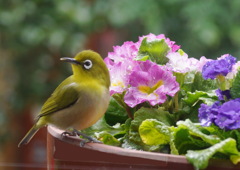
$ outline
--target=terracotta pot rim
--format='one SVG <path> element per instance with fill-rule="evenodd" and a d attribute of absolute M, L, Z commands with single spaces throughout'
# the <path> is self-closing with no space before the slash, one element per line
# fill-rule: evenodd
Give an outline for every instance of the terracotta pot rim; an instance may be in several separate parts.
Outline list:
<path fill-rule="evenodd" d="M 188 163 L 188 162 L 185 156 L 175 155 L 161 153 L 157 153 L 144 151 L 135 150 L 131 149 L 127 149 L 119 147 L 113 146 L 97 143 L 86 143 L 83 148 L 84 148 L 92 150 L 96 150 L 102 152 L 114 154 L 131 156 L 136 157 L 142 158 L 146 158 L 154 160 L 164 161 L 168 162 L 170 159 L 171 157 L 171 161 L 175 162 Z M 68 136 L 64 135 L 64 137 L 62 134 L 64 131 L 52 126 L 48 126 L 48 131 L 51 135 L 60 140 L 77 146 L 81 148 L 80 143 L 82 140 L 83 139 L 73 136 Z"/>
<path fill-rule="evenodd" d="M 113 146 L 97 143 L 86 143 L 82 148 L 80 145 L 82 139 L 79 138 L 75 136 L 71 136 L 63 135 L 62 134 L 64 131 L 52 126 L 48 126 L 48 133 L 55 138 L 63 142 L 74 145 L 78 147 L 83 149 L 106 153 L 109 154 L 122 156 L 133 157 L 147 160 L 151 160 L 156 162 L 162 162 L 167 165 L 168 164 L 172 164 L 176 163 L 184 165 L 192 166 L 187 160 L 185 156 L 168 154 L 152 152 L 135 150 L 122 148 L 120 147 Z M 212 159 L 209 162 L 209 166 L 216 168 L 223 168 L 238 169 L 240 166 L 240 164 L 236 165 L 233 165 L 230 160 Z"/>

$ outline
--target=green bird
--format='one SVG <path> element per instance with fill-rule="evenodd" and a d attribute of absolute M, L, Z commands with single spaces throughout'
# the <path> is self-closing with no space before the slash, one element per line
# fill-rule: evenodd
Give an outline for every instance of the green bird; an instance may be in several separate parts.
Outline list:
<path fill-rule="evenodd" d="M 58 128 L 66 131 L 72 128 L 74 132 L 78 133 L 77 130 L 81 130 L 89 127 L 95 123 L 103 116 L 107 109 L 109 103 L 110 97 L 109 90 L 110 82 L 110 78 L 108 69 L 105 64 L 101 56 L 97 53 L 90 50 L 86 50 L 79 53 L 73 58 L 61 58 L 62 61 L 68 62 L 72 64 L 73 75 L 65 79 L 55 90 L 52 94 L 47 100 L 42 107 L 40 112 L 37 117 L 35 124 L 33 126 L 19 143 L 18 147 L 28 143 L 40 128 L 48 125 L 52 125 Z M 91 137 L 87 139 L 93 140 Z M 78 134 L 82 135 L 81 133 Z"/>

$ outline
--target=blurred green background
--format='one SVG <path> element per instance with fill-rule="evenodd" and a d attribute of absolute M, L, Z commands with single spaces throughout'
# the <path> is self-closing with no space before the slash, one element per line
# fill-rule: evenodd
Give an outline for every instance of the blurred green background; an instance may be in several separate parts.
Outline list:
<path fill-rule="evenodd" d="M 151 33 L 158 34 L 164 34 L 173 41 L 176 41 L 189 56 L 198 58 L 202 56 L 209 58 L 216 58 L 221 56 L 222 54 L 229 53 L 236 57 L 240 56 L 240 0 L 234 0 L 229 1 L 223 0 L 170 0 L 70 0 L 0 0 L 0 121 L 0 168 L 6 166 L 12 169 L 24 169 L 24 164 L 34 164 L 44 165 L 46 162 L 46 129 L 39 132 L 38 136 L 32 140 L 28 147 L 17 148 L 17 144 L 34 122 L 34 117 L 40 109 L 42 104 L 61 81 L 71 74 L 70 66 L 59 61 L 59 57 L 72 57 L 78 52 L 84 49 L 91 49 L 97 51 L 105 58 L 108 52 L 112 51 L 112 46 L 117 45 L 121 45 L 125 41 L 137 41 L 139 36 Z"/>

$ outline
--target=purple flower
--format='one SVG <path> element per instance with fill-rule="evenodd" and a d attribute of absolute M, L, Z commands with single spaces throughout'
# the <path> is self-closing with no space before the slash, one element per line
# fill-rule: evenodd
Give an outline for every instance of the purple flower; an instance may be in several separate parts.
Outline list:
<path fill-rule="evenodd" d="M 227 99 L 231 99 L 230 90 L 225 90 L 223 91 L 219 89 L 218 88 L 215 92 L 218 97 L 219 100 L 225 100 L 225 97 Z"/>
<path fill-rule="evenodd" d="M 232 71 L 232 67 L 236 62 L 236 58 L 228 54 L 226 54 L 215 60 L 209 61 L 203 66 L 202 73 L 204 79 L 215 79 L 218 75 L 222 75 L 225 76 L 230 72 Z"/>
<path fill-rule="evenodd" d="M 175 94 L 179 89 L 179 85 L 176 81 L 175 78 L 170 71 L 167 70 L 166 67 L 160 66 L 148 60 L 144 62 L 141 62 L 133 68 L 132 72 L 129 77 L 129 84 L 130 86 L 124 98 L 125 103 L 131 107 L 135 107 L 136 105 L 144 102 L 147 101 L 153 106 L 157 104 L 159 104 L 164 103 L 167 98 L 167 96 L 165 95 L 174 96 Z"/>
<path fill-rule="evenodd" d="M 213 123 L 214 123 L 218 115 L 218 111 L 220 107 L 220 102 L 218 101 L 216 102 L 211 106 L 209 106 L 205 104 L 201 104 L 201 106 L 198 111 L 199 111 L 198 118 L 199 116 L 199 120 L 202 126 L 209 126 Z"/>
<path fill-rule="evenodd" d="M 221 128 L 221 129 L 230 130 L 236 129 L 240 128 L 240 99 L 238 98 L 224 103 L 219 109 L 217 119 L 215 120 L 215 124 Z"/>
<path fill-rule="evenodd" d="M 208 59 L 204 56 L 202 56 L 199 60 L 198 66 L 198 70 L 197 68 L 198 72 L 202 72 L 202 69 L 205 64 L 209 61 L 213 61 L 210 59 Z"/>
<path fill-rule="evenodd" d="M 210 126 L 212 123 L 218 126 L 219 128 L 227 130 L 231 130 L 240 128 L 240 98 L 237 99 L 231 100 L 220 105 L 220 103 L 219 101 L 215 102 L 212 106 L 209 106 L 205 104 L 201 104 L 201 106 L 199 109 L 199 116 L 198 114 L 199 120 L 202 126 Z"/>

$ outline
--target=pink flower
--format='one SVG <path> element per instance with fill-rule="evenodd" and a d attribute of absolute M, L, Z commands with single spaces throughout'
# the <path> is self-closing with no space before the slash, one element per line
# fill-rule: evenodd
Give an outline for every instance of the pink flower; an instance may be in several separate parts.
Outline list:
<path fill-rule="evenodd" d="M 129 89 L 130 75 L 132 75 L 133 68 L 137 68 L 137 65 L 140 63 L 136 61 L 138 54 L 142 41 L 145 37 L 147 37 L 147 41 L 162 40 L 163 38 L 171 49 L 171 51 L 175 51 L 176 50 L 181 46 L 175 45 L 175 41 L 171 41 L 162 34 L 158 35 L 150 34 L 145 36 L 139 37 L 139 41 L 135 43 L 131 41 L 124 42 L 123 45 L 119 46 L 114 46 L 113 48 L 113 52 L 109 52 L 107 57 L 104 60 L 109 70 L 111 79 L 110 94 L 112 95 L 116 93 L 123 93 L 123 92 L 132 90 L 133 89 Z M 162 100 L 165 97 L 161 97 Z M 147 70 L 149 69 L 148 67 Z"/>
<path fill-rule="evenodd" d="M 109 52 L 107 57 L 104 60 L 106 64 L 109 69 L 111 81 L 110 92 L 111 96 L 112 95 L 116 93 L 121 93 L 125 91 L 127 87 L 128 83 L 128 78 L 130 73 L 136 62 L 134 59 L 135 57 L 138 53 L 138 49 L 139 47 L 134 43 L 130 41 L 126 41 L 122 46 L 114 46 L 113 48 L 113 52 Z"/>
<path fill-rule="evenodd" d="M 188 58 L 188 55 L 185 53 L 181 54 L 181 52 L 172 52 L 167 55 L 167 58 L 169 58 L 168 64 L 167 62 L 166 66 L 169 67 L 172 71 L 180 73 L 185 73 L 193 71 L 197 71 L 199 66 L 199 61 L 197 59 L 193 58 Z"/>
<path fill-rule="evenodd" d="M 176 81 L 175 78 L 170 71 L 167 70 L 166 67 L 160 66 L 148 60 L 144 62 L 139 62 L 139 65 L 137 65 L 133 68 L 132 72 L 129 77 L 129 84 L 130 86 L 124 98 L 125 103 L 131 107 L 135 107 L 136 105 L 147 101 L 153 106 L 157 104 L 160 104 L 165 102 L 167 98 L 167 95 L 172 96 L 176 95 L 175 94 L 179 89 L 179 85 Z"/>
<path fill-rule="evenodd" d="M 116 64 L 110 70 L 109 68 L 111 82 L 110 91 L 110 95 L 112 95 L 116 93 L 121 93 L 125 91 L 127 89 L 129 81 L 129 75 L 132 71 L 132 70 L 136 63 L 136 61 L 135 61 L 125 60 L 127 61 L 120 62 Z"/>
<path fill-rule="evenodd" d="M 227 74 L 226 78 L 229 79 L 233 79 L 236 75 L 240 68 L 240 61 L 237 62 L 233 65 L 232 70 L 231 72 Z"/>
<path fill-rule="evenodd" d="M 121 46 L 114 46 L 113 48 L 113 52 L 109 52 L 107 58 L 105 58 L 105 62 L 111 66 L 120 62 L 127 60 L 135 60 L 133 59 L 137 56 L 139 47 L 137 44 L 131 41 L 126 41 L 128 42 L 123 42 L 125 43 Z M 111 62 L 108 61 L 111 60 Z"/>

